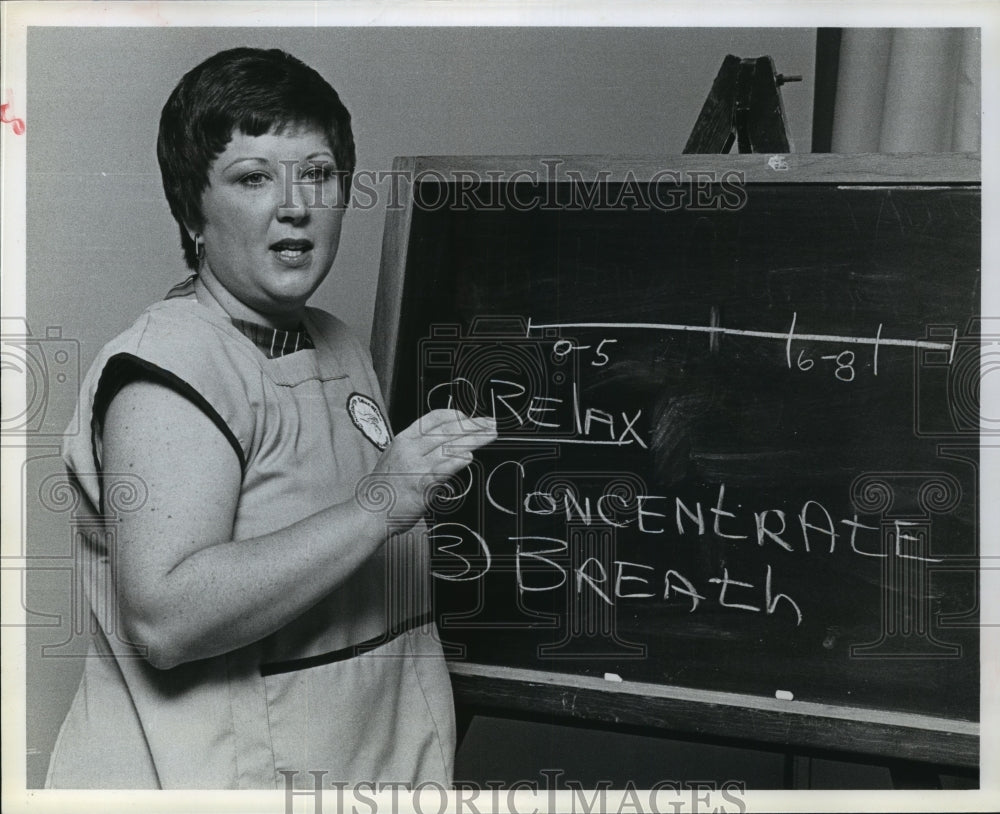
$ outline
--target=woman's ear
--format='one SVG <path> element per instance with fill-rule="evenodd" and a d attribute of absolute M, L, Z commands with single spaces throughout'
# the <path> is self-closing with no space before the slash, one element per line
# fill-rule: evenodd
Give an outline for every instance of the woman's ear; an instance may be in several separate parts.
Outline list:
<path fill-rule="evenodd" d="M 205 254 L 205 247 L 204 238 L 200 231 L 189 226 L 185 225 L 185 230 L 188 237 L 193 245 L 194 254 L 199 264 L 203 261 Z"/>

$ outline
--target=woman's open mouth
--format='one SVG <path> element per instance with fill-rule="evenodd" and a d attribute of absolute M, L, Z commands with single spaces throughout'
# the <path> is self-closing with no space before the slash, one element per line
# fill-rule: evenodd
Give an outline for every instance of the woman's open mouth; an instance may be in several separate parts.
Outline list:
<path fill-rule="evenodd" d="M 299 267 L 309 262 L 313 245 L 311 241 L 302 239 L 283 239 L 270 245 L 269 248 L 281 263 L 290 267 Z"/>

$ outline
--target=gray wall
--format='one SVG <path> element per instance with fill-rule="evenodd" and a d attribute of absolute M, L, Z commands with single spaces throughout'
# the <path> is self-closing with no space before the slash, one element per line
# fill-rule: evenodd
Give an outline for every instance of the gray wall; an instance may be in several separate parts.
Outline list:
<path fill-rule="evenodd" d="M 805 82 L 784 86 L 783 95 L 794 141 L 802 151 L 810 145 L 815 33 L 813 29 L 283 29 L 80 29 L 32 28 L 28 38 L 28 173 L 27 318 L 35 335 L 59 326 L 63 338 L 77 341 L 84 371 L 100 346 L 185 275 L 176 229 L 163 199 L 154 151 L 159 109 L 181 74 L 215 51 L 238 45 L 282 47 L 315 67 L 334 84 L 353 113 L 360 169 L 385 170 L 397 154 L 673 154 L 681 151 L 724 55 L 772 55 L 780 72 L 805 75 Z M 43 572 L 29 576 L 29 610 L 28 701 L 29 786 L 39 783 L 53 742 L 79 677 L 82 659 L 66 654 L 78 651 L 65 573 Z M 371 332 L 385 207 L 367 211 L 350 210 L 338 261 L 313 303 L 340 315 L 366 340 Z M 66 516 L 41 507 L 37 486 L 59 466 L 54 447 L 34 446 L 25 476 L 28 487 L 28 544 L 31 554 L 61 556 L 68 552 Z M 494 771 L 498 744 L 523 757 L 522 735 L 482 720 L 475 723 L 459 764 L 469 771 Z M 52 388 L 45 409 L 46 424 L 61 427 L 70 419 L 76 394 L 70 385 Z M 770 756 L 750 762 L 770 781 L 779 769 Z M 659 765 L 680 753 L 660 751 L 649 758 Z M 487 749 L 494 763 L 482 764 Z M 66 647 L 41 650 L 68 640 Z"/>

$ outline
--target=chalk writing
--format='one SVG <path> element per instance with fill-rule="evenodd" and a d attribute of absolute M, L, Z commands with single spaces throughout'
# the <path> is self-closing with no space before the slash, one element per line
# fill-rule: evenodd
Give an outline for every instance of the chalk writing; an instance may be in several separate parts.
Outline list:
<path fill-rule="evenodd" d="M 559 339 L 554 343 L 552 348 L 553 356 L 558 359 L 562 359 L 574 352 L 579 352 L 592 349 L 592 345 L 577 345 L 567 339 Z M 603 367 L 610 361 L 610 357 L 604 350 L 605 345 L 617 343 L 617 339 L 604 338 L 598 344 L 593 354 L 594 358 L 590 361 L 590 365 L 594 367 Z"/>
<path fill-rule="evenodd" d="M 530 517 L 559 519 L 569 527 L 629 528 L 672 547 L 680 557 L 688 545 L 754 547 L 782 560 L 784 569 L 794 566 L 796 557 L 857 556 L 861 558 L 912 560 L 935 563 L 942 559 L 917 554 L 919 538 L 904 531 L 915 523 L 897 519 L 888 545 L 884 545 L 881 526 L 859 520 L 858 514 L 837 518 L 821 500 L 810 498 L 792 506 L 745 507 L 729 500 L 724 482 L 712 494 L 696 497 L 665 494 L 623 494 L 615 489 L 613 481 L 587 495 L 562 482 L 557 488 L 542 488 L 540 482 L 532 482 L 532 464 L 509 458 L 477 472 L 482 490 L 464 489 L 463 495 L 479 491 L 494 510 L 517 519 Z M 434 525 L 428 533 L 434 549 L 433 578 L 450 582 L 470 582 L 484 579 L 492 570 L 512 571 L 516 593 L 536 595 L 561 590 L 590 595 L 610 607 L 621 601 L 660 600 L 693 613 L 706 603 L 732 611 L 782 617 L 799 627 L 804 619 L 803 605 L 789 592 L 776 590 L 774 562 L 762 562 L 763 572 L 757 575 L 736 572 L 724 560 L 715 575 L 696 577 L 686 573 L 686 566 L 667 564 L 654 566 L 633 555 L 628 558 L 587 556 L 582 562 L 574 562 L 572 537 L 549 534 L 502 533 L 495 523 L 480 531 L 450 520 Z"/>
<path fill-rule="evenodd" d="M 626 330 L 633 329 L 672 332 L 689 332 L 709 334 L 713 349 L 717 347 L 717 336 L 726 335 L 785 341 L 788 369 L 793 369 L 792 352 L 793 341 L 805 342 L 868 345 L 872 347 L 874 376 L 878 374 L 878 354 L 880 346 L 892 346 L 947 351 L 949 355 L 949 365 L 953 361 L 957 339 L 957 327 L 953 332 L 952 341 L 948 343 L 922 339 L 882 338 L 882 323 L 879 324 L 874 337 L 809 333 L 796 335 L 797 312 L 793 313 L 789 330 L 781 332 L 723 327 L 717 323 L 718 319 L 717 313 L 713 309 L 710 325 L 659 323 L 570 322 L 534 324 L 528 319 L 527 332 L 548 330 L 599 329 Z M 836 354 L 819 357 L 835 363 L 834 375 L 841 381 L 853 381 L 855 377 L 855 356 L 854 351 L 846 350 Z M 804 355 L 804 351 L 800 351 L 795 363 L 799 370 L 806 371 L 813 368 L 814 360 Z"/>
<path fill-rule="evenodd" d="M 869 348 L 872 375 L 879 375 L 879 350 L 886 346 L 946 352 L 950 364 L 954 357 L 957 329 L 950 342 L 886 337 L 880 322 L 869 336 L 797 332 L 799 312 L 792 312 L 788 331 L 764 331 L 722 326 L 720 308 L 711 308 L 708 325 L 618 322 L 521 323 L 528 339 L 539 342 L 544 352 L 529 357 L 543 363 L 529 368 L 493 363 L 469 367 L 467 376 L 450 367 L 448 379 L 428 386 L 424 408 L 456 408 L 497 420 L 501 443 L 442 504 L 478 503 L 475 520 L 438 522 L 430 527 L 433 578 L 448 583 L 493 583 L 498 572 L 521 602 L 542 602 L 544 595 L 563 591 L 571 608 L 582 602 L 611 609 L 621 604 L 661 602 L 672 611 L 746 614 L 799 628 L 807 615 L 820 609 L 811 596 L 796 596 L 797 570 L 821 574 L 834 559 L 855 558 L 873 582 L 882 565 L 906 560 L 938 564 L 911 521 L 861 515 L 839 498 L 822 497 L 803 488 L 788 498 L 727 490 L 727 480 L 661 481 L 658 489 L 637 481 L 634 488 L 622 491 L 620 479 L 588 471 L 552 474 L 552 453 L 515 457 L 503 452 L 503 443 L 621 447 L 624 455 L 663 453 L 663 438 L 652 432 L 642 408 L 623 405 L 614 389 L 594 387 L 587 380 L 629 363 L 627 345 L 612 332 L 637 330 L 706 333 L 714 356 L 724 335 L 783 342 L 786 367 L 797 374 L 818 371 L 846 384 L 857 380 Z M 601 331 L 583 340 L 562 335 L 562 330 Z M 829 353 L 816 352 L 821 345 L 835 345 Z M 682 421 L 685 413 L 678 409 L 670 420 Z M 653 545 L 644 550 L 633 545 L 644 541 Z M 545 359 L 556 369 L 547 373 Z"/>
<path fill-rule="evenodd" d="M 484 412 L 495 420 L 501 428 L 549 431 L 542 435 L 504 435 L 504 440 L 511 441 L 629 446 L 634 444 L 644 449 L 649 448 L 639 429 L 642 410 L 612 412 L 595 406 L 582 406 L 578 383 L 570 382 L 570 393 L 563 397 L 543 395 L 530 392 L 525 383 L 494 377 L 487 379 L 483 393 L 467 377 L 457 377 L 429 388 L 425 406 L 430 410 L 441 407 L 448 409 L 461 408 L 471 415 Z"/>

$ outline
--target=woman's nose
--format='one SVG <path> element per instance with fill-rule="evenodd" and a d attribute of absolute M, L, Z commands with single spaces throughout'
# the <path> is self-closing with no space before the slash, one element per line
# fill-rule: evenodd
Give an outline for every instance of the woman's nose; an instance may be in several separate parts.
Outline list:
<path fill-rule="evenodd" d="M 293 167 L 285 167 L 282 199 L 278 202 L 277 213 L 277 218 L 282 221 L 298 222 L 308 218 L 310 206 L 315 205 L 314 199 L 316 192 L 316 186 L 314 182 L 296 177 Z"/>

